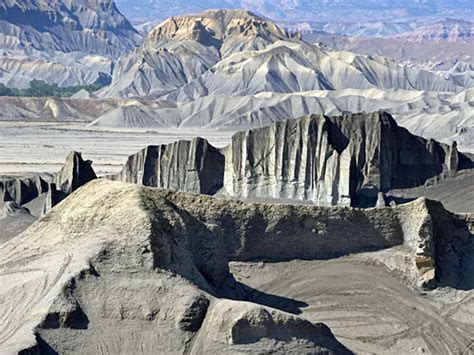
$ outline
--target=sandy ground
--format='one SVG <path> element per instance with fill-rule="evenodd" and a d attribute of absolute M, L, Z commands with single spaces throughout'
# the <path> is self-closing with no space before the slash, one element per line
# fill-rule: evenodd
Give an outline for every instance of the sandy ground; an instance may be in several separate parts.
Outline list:
<path fill-rule="evenodd" d="M 292 299 L 293 305 L 281 305 L 312 321 L 321 321 L 329 326 L 339 341 L 356 353 L 363 354 L 373 353 L 408 354 L 472 354 L 474 350 L 474 291 L 463 291 L 445 288 L 425 293 L 420 293 L 412 290 L 400 279 L 383 266 L 376 266 L 363 254 L 325 261 L 297 261 L 274 263 L 231 263 L 231 270 L 238 280 L 262 292 Z"/>
<path fill-rule="evenodd" d="M 133 154 L 148 145 L 169 143 L 181 139 L 189 139 L 199 136 L 206 138 L 214 145 L 220 147 L 225 146 L 230 140 L 232 133 L 207 130 L 192 130 L 170 129 L 166 130 L 122 129 L 109 130 L 105 129 L 88 129 L 85 123 L 70 123 L 10 122 L 0 122 L 0 175 L 23 175 L 27 173 L 38 172 L 54 173 L 60 169 L 68 153 L 73 150 L 82 152 L 85 159 L 93 160 L 95 169 L 98 174 L 105 174 L 119 171 L 129 155 Z"/>
<path fill-rule="evenodd" d="M 432 199 L 441 201 L 448 210 L 459 213 L 474 213 L 474 169 L 469 170 L 460 171 L 455 177 L 439 182 L 432 186 L 415 188 L 402 190 L 394 190 L 390 192 L 391 195 L 409 199 L 413 199 L 422 196 Z"/>

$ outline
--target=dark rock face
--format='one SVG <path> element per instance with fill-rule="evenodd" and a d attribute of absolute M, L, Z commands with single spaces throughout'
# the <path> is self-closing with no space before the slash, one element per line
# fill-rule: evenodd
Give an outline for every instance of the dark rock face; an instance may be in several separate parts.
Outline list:
<path fill-rule="evenodd" d="M 214 194 L 222 187 L 224 170 L 224 156 L 204 139 L 198 138 L 191 141 L 179 141 L 168 145 L 150 146 L 131 156 L 120 173 L 112 179 L 141 184 L 152 187 L 158 187 L 182 191 L 187 191 L 208 194 Z"/>
<path fill-rule="evenodd" d="M 51 176 L 32 176 L 34 177 L 22 178 L 17 178 L 5 179 L 0 181 L 0 193 L 1 201 L 12 201 L 21 206 L 31 201 L 40 195 L 49 191 L 51 184 Z"/>
<path fill-rule="evenodd" d="M 91 166 L 91 162 L 83 160 L 81 154 L 76 152 L 71 152 L 68 156 L 64 166 L 58 173 L 53 176 L 49 175 L 37 175 L 29 177 L 19 177 L 7 178 L 0 180 L 0 201 L 12 201 L 21 206 L 27 206 L 31 213 L 38 217 L 42 215 L 61 201 L 68 195 L 73 192 L 86 183 L 96 178 L 96 174 Z"/>
<path fill-rule="evenodd" d="M 92 180 L 97 178 L 97 177 L 91 165 L 92 161 L 84 161 L 80 153 L 75 152 L 71 152 L 66 159 L 65 165 L 63 167 L 55 176 L 55 181 L 57 188 L 65 194 L 69 194 L 76 190 L 81 186 Z"/>
<path fill-rule="evenodd" d="M 471 159 L 457 151 L 456 144 L 450 146 L 415 136 L 397 125 L 393 118 L 383 111 L 369 114 L 357 114 L 338 117 L 315 115 L 279 122 L 267 127 L 240 132 L 233 136 L 231 144 L 220 150 L 213 147 L 205 140 L 181 141 L 169 145 L 151 146 L 130 157 L 121 173 L 112 179 L 158 187 L 213 195 L 222 187 L 221 191 L 233 198 L 270 198 L 309 201 L 319 205 L 330 205 L 375 206 L 379 192 L 385 193 L 392 189 L 406 188 L 421 186 L 429 179 L 439 175 L 452 175 L 458 170 L 472 166 Z"/>

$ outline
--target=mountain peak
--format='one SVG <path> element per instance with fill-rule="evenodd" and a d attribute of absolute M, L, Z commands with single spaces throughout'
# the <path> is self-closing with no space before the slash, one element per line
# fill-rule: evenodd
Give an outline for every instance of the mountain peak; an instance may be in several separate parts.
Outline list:
<path fill-rule="evenodd" d="M 224 41 L 234 38 L 242 37 L 251 38 L 258 37 L 271 42 L 280 39 L 286 40 L 291 39 L 291 35 L 286 31 L 275 24 L 262 18 L 247 10 L 209 10 L 200 14 L 172 17 L 158 25 L 155 29 L 150 32 L 147 41 L 148 47 L 155 47 L 164 41 L 173 40 L 192 40 L 197 41 L 207 46 L 221 47 Z"/>

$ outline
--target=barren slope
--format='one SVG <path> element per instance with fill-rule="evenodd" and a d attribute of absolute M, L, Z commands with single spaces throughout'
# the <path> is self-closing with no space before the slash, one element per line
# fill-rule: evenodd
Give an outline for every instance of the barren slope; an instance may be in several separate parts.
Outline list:
<path fill-rule="evenodd" d="M 325 325 L 308 322 L 286 312 L 307 316 L 314 320 L 320 315 L 331 323 L 351 351 L 384 350 L 391 344 L 402 353 L 413 353 L 417 346 L 435 354 L 463 351 L 469 345 L 472 323 L 469 313 L 462 318 L 462 307 L 468 307 L 474 283 L 470 275 L 473 267 L 472 216 L 458 216 L 447 212 L 438 204 L 423 199 L 401 207 L 364 210 L 337 208 L 252 204 L 213 199 L 208 197 L 97 180 L 78 190 L 21 235 L 0 246 L 0 281 L 9 287 L 0 290 L 0 347 L 2 354 L 21 350 L 69 352 L 74 351 L 118 353 L 183 352 L 195 353 L 224 352 L 306 352 L 317 353 L 327 350 L 339 354 L 348 353 L 347 349 L 338 343 Z M 445 285 L 464 290 L 464 302 L 447 313 L 427 304 L 380 266 L 366 266 L 357 262 L 341 260 L 283 264 L 284 270 L 261 264 L 255 268 L 232 268 L 239 277 L 246 273 L 251 287 L 235 281 L 228 269 L 228 260 L 290 261 L 294 259 L 322 260 L 352 253 L 370 252 L 374 249 L 380 252 L 359 255 L 385 265 L 393 273 L 403 273 L 409 287 Z M 387 324 L 361 331 L 352 327 L 354 321 L 367 325 L 377 305 L 384 305 L 375 318 Z M 290 297 L 272 295 L 255 287 L 286 294 Z M 345 318 L 333 321 L 337 311 L 342 311 Z M 266 286 L 260 282 L 263 277 L 269 282 Z M 424 333 L 420 325 L 429 324 Z M 338 307 L 334 308 L 334 299 L 338 300 Z M 392 331 L 393 324 L 400 332 Z"/>

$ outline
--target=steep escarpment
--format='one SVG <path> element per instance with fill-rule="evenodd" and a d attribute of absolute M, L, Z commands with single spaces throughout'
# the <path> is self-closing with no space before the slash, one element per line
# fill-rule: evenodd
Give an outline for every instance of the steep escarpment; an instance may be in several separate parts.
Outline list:
<path fill-rule="evenodd" d="M 428 178 L 441 174 L 453 174 L 461 167 L 459 161 L 465 159 L 457 150 L 456 145 L 448 146 L 414 136 L 404 129 L 399 127 L 390 115 L 380 112 L 371 114 L 360 114 L 336 117 L 312 116 L 300 119 L 280 122 L 268 127 L 236 134 L 226 152 L 225 191 L 233 196 L 252 197 L 264 197 L 268 196 L 310 201 L 324 205 L 349 204 L 363 206 L 375 200 L 378 193 L 387 191 L 397 186 L 410 187 L 422 185 Z"/>
<path fill-rule="evenodd" d="M 405 129 L 398 127 L 391 116 L 383 112 L 360 114 L 335 117 L 316 115 L 275 123 L 267 127 L 240 132 L 234 135 L 230 144 L 219 151 L 201 139 L 191 142 L 178 142 L 171 145 L 147 148 L 137 154 L 130 157 L 122 172 L 114 179 L 157 187 L 162 187 L 208 194 L 214 194 L 222 186 L 221 193 L 237 198 L 268 198 L 307 201 L 320 205 L 374 206 L 380 192 L 423 185 L 429 179 L 439 175 L 451 176 L 460 169 L 472 167 L 471 159 L 458 152 L 455 144 L 450 146 L 412 135 Z M 202 188 L 205 181 L 208 187 Z"/>
<path fill-rule="evenodd" d="M 402 206 L 364 210 L 341 207 L 336 208 L 242 203 L 193 194 L 154 189 L 104 180 L 95 180 L 75 192 L 22 234 L 0 247 L 0 281 L 13 286 L 2 292 L 4 302 L 0 303 L 0 317 L 8 316 L 8 322 L 1 322 L 0 350 L 7 352 L 29 349 L 33 351 L 79 349 L 90 352 L 106 347 L 112 351 L 209 352 L 264 352 L 270 348 L 284 352 L 347 353 L 324 324 L 315 324 L 276 309 L 288 305 L 289 300 L 259 292 L 235 281 L 229 271 L 228 260 L 288 261 L 295 259 L 326 259 L 348 254 L 397 247 L 397 253 L 403 253 L 401 268 L 408 270 L 407 282 L 430 288 L 448 282 L 450 273 L 468 277 L 473 262 L 465 246 L 473 240 L 471 217 L 450 214 L 440 204 L 422 199 Z M 454 265 L 443 260 L 447 247 L 463 261 Z M 242 301 L 246 299 L 260 299 L 261 305 Z M 435 222 L 439 214 L 443 216 L 442 225 Z M 471 287 L 461 280 L 457 287 Z"/>
<path fill-rule="evenodd" d="M 135 183 L 147 186 L 166 188 L 181 191 L 187 191 L 208 194 L 215 194 L 223 185 L 224 163 L 224 157 L 220 151 L 201 138 L 190 141 L 180 141 L 167 145 L 149 146 L 138 153 L 129 157 L 121 172 L 112 178 L 116 180 Z"/>
<path fill-rule="evenodd" d="M 96 179 L 96 175 L 91 166 L 92 162 L 83 160 L 81 154 L 76 152 L 71 152 L 66 159 L 65 164 L 58 173 L 51 175 L 44 174 L 22 177 L 5 177 L 0 180 L 0 201 L 5 202 L 13 202 L 19 206 L 26 206 L 32 214 L 38 217 L 42 215 L 68 195 L 91 180 Z"/>

